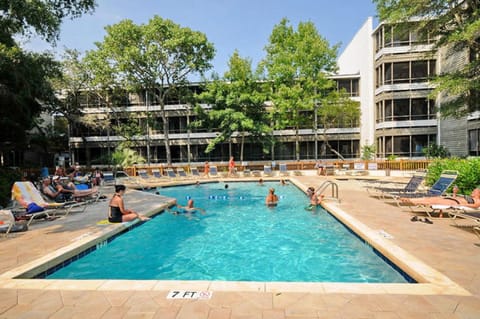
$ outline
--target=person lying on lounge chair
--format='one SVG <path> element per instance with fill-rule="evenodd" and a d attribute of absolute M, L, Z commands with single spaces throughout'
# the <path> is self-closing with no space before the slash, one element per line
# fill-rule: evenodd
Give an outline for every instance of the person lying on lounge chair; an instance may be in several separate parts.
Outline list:
<path fill-rule="evenodd" d="M 78 190 L 69 188 L 62 186 L 59 182 L 58 184 L 54 182 L 48 178 L 43 179 L 42 189 L 43 193 L 49 197 L 57 202 L 63 202 L 72 200 L 75 198 L 88 197 L 86 196 L 94 195 L 98 193 L 98 189 L 94 188 L 85 190 Z"/>
<path fill-rule="evenodd" d="M 411 198 L 399 198 L 404 203 L 412 205 L 437 205 L 460 206 L 472 208 L 480 208 L 480 188 L 475 188 L 472 192 L 470 196 L 466 195 L 460 196 L 458 195 L 454 197 L 440 196 L 431 197 Z"/>

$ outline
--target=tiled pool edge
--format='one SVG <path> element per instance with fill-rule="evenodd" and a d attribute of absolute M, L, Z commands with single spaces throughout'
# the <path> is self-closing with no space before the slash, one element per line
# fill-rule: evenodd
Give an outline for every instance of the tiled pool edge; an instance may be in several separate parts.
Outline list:
<path fill-rule="evenodd" d="M 32 272 L 38 273 L 49 268 L 53 265 L 66 259 L 131 227 L 132 223 L 109 225 L 102 230 L 93 234 L 87 234 L 68 246 L 63 247 L 32 262 L 0 274 L 0 288 L 15 289 L 78 290 L 93 290 L 106 291 L 111 290 L 166 291 L 174 289 L 224 291 L 273 292 L 347 293 L 358 294 L 393 294 L 428 295 L 471 295 L 468 291 L 459 286 L 448 278 L 404 251 L 346 213 L 336 204 L 326 204 L 328 210 L 341 221 L 357 233 L 365 240 L 420 283 L 414 284 L 382 284 L 348 283 L 264 282 L 235 282 L 213 281 L 167 281 L 145 280 L 58 280 L 36 279 L 13 279 L 20 275 Z M 306 189 L 305 185 L 291 177 L 292 182 L 302 189 Z M 154 212 L 149 212 L 149 214 L 159 213 L 157 208 Z"/>

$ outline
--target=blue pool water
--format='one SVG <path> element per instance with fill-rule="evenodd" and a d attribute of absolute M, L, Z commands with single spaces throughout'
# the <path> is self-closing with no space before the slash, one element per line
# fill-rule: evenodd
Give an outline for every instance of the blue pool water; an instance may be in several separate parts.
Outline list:
<path fill-rule="evenodd" d="M 193 218 L 166 212 L 139 226 L 132 229 L 104 245 L 98 245 L 97 249 L 51 274 L 46 278 L 79 279 L 146 279 L 171 280 L 281 281 L 318 282 L 362 282 L 403 283 L 409 281 L 371 248 L 323 209 L 312 213 L 303 209 L 309 203 L 306 195 L 293 185 L 282 186 L 273 182 L 260 186 L 255 183 L 231 183 L 226 190 L 223 183 L 215 183 L 158 189 L 161 195 L 177 198 L 179 204 L 185 205 L 188 198 L 193 198 L 197 207 L 205 208 L 206 215 L 195 214 Z M 267 208 L 264 203 L 269 187 L 274 187 L 280 198 L 278 206 L 274 208 Z"/>

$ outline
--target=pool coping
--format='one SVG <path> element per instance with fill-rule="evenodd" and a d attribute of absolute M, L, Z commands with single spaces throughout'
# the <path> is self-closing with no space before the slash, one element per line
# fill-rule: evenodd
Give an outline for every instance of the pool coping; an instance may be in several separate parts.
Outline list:
<path fill-rule="evenodd" d="M 435 270 L 393 243 L 383 233 L 373 230 L 341 209 L 341 203 L 334 201 L 326 201 L 323 205 L 329 212 L 406 273 L 418 282 L 416 283 L 374 283 L 300 282 L 247 282 L 225 281 L 189 281 L 167 280 L 76 280 L 44 279 L 17 279 L 18 276 L 32 276 L 47 270 L 63 261 L 80 253 L 86 249 L 104 241 L 111 237 L 124 231 L 138 223 L 134 221 L 127 223 L 106 225 L 102 230 L 94 233 L 87 233 L 75 239 L 73 243 L 58 249 L 35 260 L 0 274 L 0 288 L 9 289 L 80 290 L 97 290 L 101 291 L 114 290 L 153 291 L 180 290 L 264 292 L 276 293 L 281 292 L 347 293 L 362 294 L 400 294 L 423 295 L 457 295 L 468 296 L 472 294 L 443 274 Z M 304 184 L 291 176 L 289 180 L 303 191 L 307 188 Z M 157 214 L 166 208 L 166 205 L 145 214 L 149 215 Z M 225 178 L 225 181 L 234 182 Z"/>

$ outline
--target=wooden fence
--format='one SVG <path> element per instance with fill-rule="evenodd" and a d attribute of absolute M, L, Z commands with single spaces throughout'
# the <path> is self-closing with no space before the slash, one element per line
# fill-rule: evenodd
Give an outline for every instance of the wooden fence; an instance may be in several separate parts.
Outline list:
<path fill-rule="evenodd" d="M 411 171 L 427 169 L 431 160 L 402 160 L 389 161 L 385 160 L 373 161 L 318 161 L 322 165 L 326 165 L 337 169 L 352 170 L 388 170 Z M 311 170 L 315 169 L 316 161 L 287 161 L 283 162 L 261 161 L 236 163 L 236 171 L 241 172 L 247 169 L 252 171 L 256 170 L 263 171 L 264 166 L 271 166 L 273 170 L 278 170 L 280 162 L 287 164 L 287 169 L 291 171 L 298 170 Z M 190 168 L 194 167 L 198 168 L 199 172 L 203 172 L 204 168 L 204 163 L 194 163 L 190 164 L 184 163 L 179 164 L 174 164 L 169 166 L 164 164 L 138 165 L 123 168 L 126 173 L 132 176 L 138 175 L 138 170 L 146 170 L 148 174 L 152 174 L 152 170 L 157 169 L 163 174 L 165 169 L 170 168 L 183 168 L 186 172 L 190 172 Z M 210 166 L 216 166 L 219 172 L 228 172 L 228 163 L 224 162 L 210 162 Z"/>

